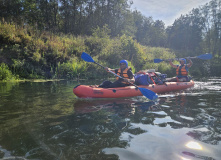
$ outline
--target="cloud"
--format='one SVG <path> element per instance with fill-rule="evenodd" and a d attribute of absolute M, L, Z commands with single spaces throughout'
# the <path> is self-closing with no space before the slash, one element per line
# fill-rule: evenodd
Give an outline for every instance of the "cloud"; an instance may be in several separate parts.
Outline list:
<path fill-rule="evenodd" d="M 137 8 L 136 9 L 141 12 L 144 16 L 148 17 L 152 16 L 154 20 L 161 20 L 167 25 L 171 25 L 174 21 L 177 18 L 181 16 L 182 13 L 184 15 L 189 13 L 193 8 L 197 8 L 200 6 L 204 5 L 210 1 L 211 0 L 186 0 L 182 1 L 174 0 L 133 0 L 134 4 L 130 7 L 133 9 Z"/>

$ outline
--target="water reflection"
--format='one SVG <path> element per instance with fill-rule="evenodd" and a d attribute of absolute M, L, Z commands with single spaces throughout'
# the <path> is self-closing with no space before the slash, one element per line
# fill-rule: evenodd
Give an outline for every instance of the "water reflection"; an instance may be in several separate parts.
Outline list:
<path fill-rule="evenodd" d="M 44 82 L 40 83 L 28 82 L 9 85 L 3 89 L 0 86 L 0 95 L 1 99 L 0 110 L 0 158 L 5 159 L 11 157 L 17 157 L 29 159 L 97 159 L 119 159 L 123 160 L 138 159 L 152 160 L 165 159 L 219 159 L 221 156 L 220 135 L 221 129 L 220 122 L 221 118 L 220 114 L 221 112 L 220 107 L 221 101 L 219 92 L 211 89 L 212 81 L 207 88 L 206 83 L 203 89 L 198 88 L 182 92 L 160 95 L 159 101 L 155 102 L 149 101 L 142 97 L 118 99 L 79 99 L 74 96 L 72 92 L 73 86 L 76 86 L 75 82 L 59 81 L 61 82 Z M 202 148 L 200 149 L 193 148 L 194 145 Z M 215 81 L 216 85 L 221 85 Z"/>

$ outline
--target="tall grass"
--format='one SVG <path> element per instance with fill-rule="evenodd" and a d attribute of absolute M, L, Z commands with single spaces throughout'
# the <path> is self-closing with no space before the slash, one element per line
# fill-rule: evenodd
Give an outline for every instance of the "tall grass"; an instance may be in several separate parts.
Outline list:
<path fill-rule="evenodd" d="M 136 40 L 129 36 L 124 35 L 119 37 L 111 38 L 110 39 L 108 26 L 104 26 L 103 28 L 97 28 L 93 30 L 92 36 L 78 36 L 59 34 L 56 35 L 49 32 L 42 31 L 42 32 L 36 30 L 29 26 L 16 26 L 18 25 L 0 22 L 0 63 L 3 62 L 9 67 L 3 66 L 1 67 L 4 72 L 4 80 L 15 75 L 19 75 L 20 78 L 30 79 L 35 78 L 64 78 L 68 79 L 85 78 L 97 78 L 109 76 L 101 67 L 93 64 L 84 62 L 80 57 L 83 51 L 88 53 L 92 56 L 94 60 L 105 66 L 112 68 L 118 68 L 120 59 L 125 59 L 129 61 L 134 72 L 145 69 L 155 68 L 166 72 L 170 69 L 168 64 L 162 63 L 157 65 L 147 61 L 156 58 L 173 58 L 174 54 L 166 48 L 154 48 L 140 45 Z"/>
<path fill-rule="evenodd" d="M 63 64 L 58 63 L 58 68 L 57 66 L 55 77 L 57 78 L 74 79 L 78 79 L 82 76 L 85 77 L 85 74 L 87 67 L 86 63 L 82 61 L 76 60 L 78 59 L 73 59 L 73 60 L 66 63 L 61 63 Z"/>

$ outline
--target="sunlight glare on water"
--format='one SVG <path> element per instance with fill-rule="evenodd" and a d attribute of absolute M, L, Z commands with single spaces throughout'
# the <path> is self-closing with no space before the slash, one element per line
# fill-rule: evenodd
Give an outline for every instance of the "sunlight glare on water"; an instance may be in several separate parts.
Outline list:
<path fill-rule="evenodd" d="M 200 144 L 196 142 L 191 141 L 189 142 L 185 145 L 185 146 L 191 149 L 203 150 L 201 149 L 203 149 L 201 145 Z"/>

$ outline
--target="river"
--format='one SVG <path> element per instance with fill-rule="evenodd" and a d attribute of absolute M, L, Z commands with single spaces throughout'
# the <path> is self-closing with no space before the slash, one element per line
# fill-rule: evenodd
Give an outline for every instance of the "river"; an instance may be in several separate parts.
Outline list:
<path fill-rule="evenodd" d="M 12 159 L 55 160 L 127 160 L 186 160 L 203 159 L 208 160 L 221 159 L 221 79 L 216 77 L 195 81 L 194 88 L 179 92 L 159 95 L 159 98 L 157 102 L 148 101 L 145 97 L 141 97 L 114 99 L 80 99 L 75 96 L 72 91 L 73 87 L 80 83 L 74 81 L 66 81 L 28 82 L 16 82 L 0 83 L 0 159 Z M 90 82 L 80 81 L 81 84 L 87 84 Z"/>

